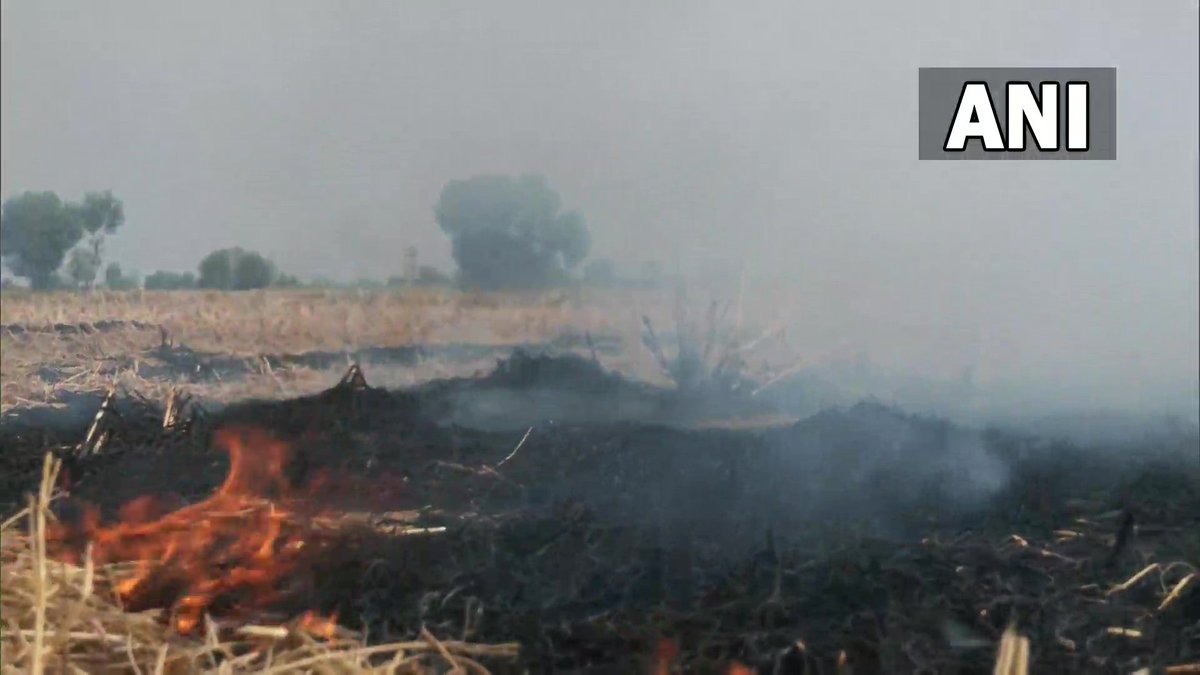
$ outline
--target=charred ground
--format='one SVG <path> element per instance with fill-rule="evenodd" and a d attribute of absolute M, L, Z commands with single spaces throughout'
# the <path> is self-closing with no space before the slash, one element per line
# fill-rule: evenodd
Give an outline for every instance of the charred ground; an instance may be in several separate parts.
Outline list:
<path fill-rule="evenodd" d="M 747 400 L 682 400 L 678 391 L 631 382 L 582 357 L 516 353 L 485 376 L 437 380 L 399 391 L 370 387 L 356 370 L 327 392 L 295 399 L 238 403 L 205 415 L 194 411 L 164 429 L 162 407 L 148 400 L 120 399 L 100 452 L 80 452 L 91 420 L 65 413 L 62 422 L 7 420 L 2 429 L 6 505 L 14 506 L 33 483 L 42 452 L 51 447 L 67 458 L 72 502 L 99 504 L 109 515 L 133 498 L 154 493 L 193 503 L 217 489 L 229 470 L 227 458 L 211 448 L 213 431 L 252 423 L 298 449 L 287 476 L 299 486 L 326 472 L 376 486 L 370 495 L 345 495 L 344 512 L 366 514 L 339 548 L 313 569 L 313 588 L 276 609 L 337 611 L 342 622 L 380 641 L 429 629 L 478 641 L 520 641 L 521 661 L 498 668 L 622 672 L 645 668 L 662 638 L 681 645 L 680 663 L 691 672 L 717 672 L 736 660 L 772 672 L 832 672 L 841 657 L 861 672 L 987 672 L 999 634 L 1013 620 L 1032 638 L 1035 663 L 1055 672 L 1122 672 L 1197 658 L 1200 602 L 1193 582 L 1161 609 L 1166 593 L 1194 572 L 1200 556 L 1200 488 L 1193 437 L 1105 452 L 993 431 L 975 431 L 872 403 L 822 413 L 795 423 L 754 429 L 699 428 L 690 413 L 721 403 L 742 413 L 755 412 Z M 447 528 L 424 536 L 398 536 L 395 528 Z M 1126 588 L 1118 586 L 1155 562 L 1160 566 Z"/>

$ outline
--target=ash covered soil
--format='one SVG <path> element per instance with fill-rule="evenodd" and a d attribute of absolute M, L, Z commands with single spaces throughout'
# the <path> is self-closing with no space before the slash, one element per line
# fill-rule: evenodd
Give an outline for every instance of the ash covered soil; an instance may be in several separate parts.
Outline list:
<path fill-rule="evenodd" d="M 1196 436 L 1185 434 L 1122 447 L 1090 448 L 996 431 L 969 429 L 869 402 L 789 423 L 755 428 L 710 428 L 697 423 L 712 412 L 747 416 L 765 412 L 757 402 L 732 396 L 694 398 L 624 379 L 583 358 L 534 356 L 518 352 L 486 377 L 440 380 L 397 392 L 373 388 L 354 376 L 316 397 L 241 403 L 205 415 L 192 411 L 171 429 L 162 428 L 163 409 L 147 401 L 117 400 L 99 453 L 77 453 L 91 420 L 8 420 L 0 427 L 1 503 L 11 512 L 34 485 L 47 447 L 65 457 L 71 498 L 60 507 L 68 520 L 81 503 L 95 504 L 112 517 L 123 504 L 150 493 L 192 503 L 216 491 L 229 471 L 229 458 L 211 447 L 215 429 L 247 425 L 265 429 L 296 448 L 287 478 L 299 486 L 330 470 L 374 486 L 345 510 L 366 513 L 370 524 L 314 571 L 314 587 L 279 608 L 335 611 L 343 624 L 381 642 L 429 631 L 479 642 L 520 642 L 520 661 L 489 664 L 497 672 L 646 672 L 664 639 L 679 647 L 673 664 L 688 672 L 722 672 L 736 661 L 769 673 L 822 673 L 849 662 L 857 673 L 990 672 L 998 639 L 1010 622 L 1031 639 L 1034 672 L 1122 673 L 1200 660 L 1200 471 Z M 442 528 L 421 536 L 400 535 L 383 521 L 409 528 Z"/>

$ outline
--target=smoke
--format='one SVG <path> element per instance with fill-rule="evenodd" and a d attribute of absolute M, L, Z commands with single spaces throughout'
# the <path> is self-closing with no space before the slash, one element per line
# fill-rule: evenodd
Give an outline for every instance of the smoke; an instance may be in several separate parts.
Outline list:
<path fill-rule="evenodd" d="M 809 477 L 806 487 L 810 494 L 823 494 L 831 484 L 842 494 L 871 494 L 872 508 L 883 507 L 875 516 L 884 516 L 889 505 L 913 505 L 933 495 L 945 502 L 948 511 L 975 509 L 1007 484 L 1008 470 L 1000 458 L 988 449 L 979 432 L 960 428 L 943 421 L 909 416 L 896 409 L 873 403 L 861 403 L 844 412 L 834 411 L 819 414 L 798 424 L 782 437 L 781 454 L 794 464 L 797 475 Z M 823 470 L 809 470 L 814 463 L 818 466 L 827 463 Z"/>
<path fill-rule="evenodd" d="M 645 385 L 605 371 L 585 358 L 533 356 L 519 352 L 487 376 L 431 382 L 417 389 L 423 413 L 454 429 L 475 429 L 496 438 L 528 438 L 520 447 L 525 456 L 504 469 L 517 481 L 529 480 L 544 500 L 582 499 L 605 516 L 682 535 L 700 531 L 733 547 L 758 544 L 764 527 L 792 533 L 826 527 L 845 528 L 877 536 L 905 537 L 934 524 L 954 524 L 965 516 L 985 510 L 1008 485 L 1010 464 L 981 432 L 936 418 L 914 416 L 878 403 L 862 403 L 843 409 L 827 410 L 790 424 L 725 428 L 704 423 L 724 414 L 726 420 L 754 412 L 753 402 L 722 389 L 700 399 L 693 392 Z M 560 477 L 547 484 L 546 478 L 520 474 L 527 465 Z"/>
<path fill-rule="evenodd" d="M 293 274 L 341 279 L 399 274 L 405 248 L 417 245 L 421 263 L 451 269 L 450 241 L 436 225 L 432 208 L 446 183 L 482 173 L 541 172 L 589 222 L 595 255 L 612 259 L 625 271 L 657 261 L 667 273 L 745 280 L 748 321 L 791 311 L 793 342 L 812 363 L 861 351 L 893 370 L 940 378 L 973 366 L 978 384 L 1022 388 L 1059 406 L 1160 408 L 1163 400 L 1194 402 L 1199 361 L 1196 184 L 1197 24 L 1194 6 L 1182 1 L 1140 6 L 1113 3 L 959 3 L 936 7 L 758 2 L 746 6 L 619 3 L 580 5 L 361 2 L 349 7 L 318 2 L 198 3 L 184 7 L 151 2 L 3 2 L 1 193 L 51 188 L 70 198 L 109 187 L 127 204 L 127 224 L 108 249 L 124 270 L 192 269 L 205 252 L 233 245 L 259 251 Z M 1113 162 L 918 162 L 916 158 L 916 75 L 919 65 L 1114 65 L 1118 67 L 1118 160 Z"/>

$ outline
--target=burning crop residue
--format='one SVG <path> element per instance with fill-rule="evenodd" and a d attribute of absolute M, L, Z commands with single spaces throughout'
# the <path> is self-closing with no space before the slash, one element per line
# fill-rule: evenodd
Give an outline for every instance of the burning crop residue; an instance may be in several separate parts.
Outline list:
<path fill-rule="evenodd" d="M 1183 659 L 1194 616 L 1194 546 L 1177 532 L 1194 529 L 1194 472 L 1138 470 L 1135 484 L 1113 480 L 1115 463 L 1092 469 L 1085 450 L 972 431 L 869 403 L 772 429 L 678 429 L 666 425 L 546 424 L 529 429 L 485 431 L 426 423 L 444 409 L 421 396 L 339 388 L 309 398 L 253 406 L 207 423 L 231 461 L 227 471 L 214 466 L 203 432 L 187 434 L 183 453 L 150 443 L 129 444 L 130 430 L 88 465 L 75 493 L 106 508 L 51 530 L 51 555 L 78 562 L 90 552 L 102 588 L 126 609 L 157 610 L 137 617 L 165 635 L 214 632 L 240 658 L 274 659 L 284 646 L 308 660 L 312 649 L 361 653 L 364 667 L 382 665 L 386 649 L 517 663 L 498 672 L 611 668 L 613 672 L 887 672 L 979 670 L 989 666 L 1004 627 L 1015 621 L 1040 663 L 1058 673 L 1116 664 L 1129 669 Z M 1124 545 L 1115 501 L 1105 496 L 1126 484 L 1141 530 Z M 148 498 L 126 499 L 162 490 L 209 498 L 181 508 Z M 54 614 L 63 635 L 93 630 L 66 606 Z M 25 627 L 40 621 L 31 594 L 7 591 L 24 602 Z M 1046 525 L 1060 527 L 1053 542 L 1036 530 Z M 250 421 L 284 436 L 234 426 Z M 968 471 L 989 457 L 997 471 Z M 158 642 L 143 651 L 152 671 Z M 434 403 L 445 402 L 445 389 L 433 389 Z M 205 472 L 199 482 L 179 467 Z"/>
<path fill-rule="evenodd" d="M 230 470 L 224 483 L 209 499 L 160 515 L 159 503 L 147 496 L 125 506 L 115 524 L 102 524 L 98 510 L 90 508 L 78 524 L 58 524 L 47 534 L 51 549 L 61 559 L 79 563 L 90 544 L 92 560 L 97 564 L 130 563 L 130 572 L 116 581 L 115 589 L 125 608 L 135 611 L 159 607 L 171 608 L 171 625 L 183 635 L 197 632 L 205 614 L 242 616 L 270 608 L 282 600 L 302 596 L 312 583 L 312 562 L 333 542 L 318 524 L 327 510 L 313 494 L 320 480 L 301 490 L 292 485 L 286 472 L 294 456 L 290 445 L 256 429 L 243 428 L 218 431 L 214 443 L 230 455 Z"/>

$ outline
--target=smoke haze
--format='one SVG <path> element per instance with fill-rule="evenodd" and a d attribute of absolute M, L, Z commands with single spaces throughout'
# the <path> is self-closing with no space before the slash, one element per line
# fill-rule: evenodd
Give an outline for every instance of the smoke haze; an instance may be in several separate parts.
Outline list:
<path fill-rule="evenodd" d="M 445 182 L 481 173 L 541 172 L 590 223 L 594 256 L 610 257 L 627 269 L 655 259 L 671 272 L 735 281 L 745 271 L 749 309 L 763 319 L 787 311 L 795 323 L 792 341 L 813 359 L 864 352 L 884 365 L 942 375 L 972 366 L 981 380 L 1022 383 L 1030 409 L 1053 403 L 1195 412 L 1198 362 L 1197 95 L 1198 14 L 1194 2 L 937 3 L 614 3 L 211 2 L 182 5 L 151 2 L 4 2 L 3 10 L 2 194 L 46 188 L 75 199 L 86 190 L 110 188 L 125 201 L 128 223 L 109 244 L 110 256 L 128 270 L 193 269 L 202 253 L 234 244 L 262 251 L 291 273 L 344 279 L 399 273 L 404 246 L 418 245 L 423 262 L 449 268 L 448 240 L 433 221 L 432 209 Z M 917 69 L 921 66 L 1116 66 L 1118 83 L 1118 160 L 1110 162 L 917 162 Z"/>

